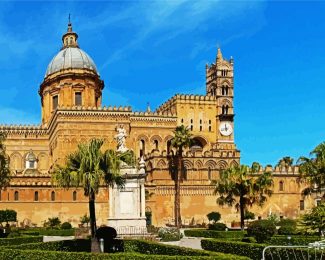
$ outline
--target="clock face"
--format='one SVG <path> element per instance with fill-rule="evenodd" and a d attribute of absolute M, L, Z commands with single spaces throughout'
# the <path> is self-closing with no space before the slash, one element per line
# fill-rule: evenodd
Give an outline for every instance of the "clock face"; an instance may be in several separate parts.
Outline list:
<path fill-rule="evenodd" d="M 220 127 L 219 125 L 219 130 L 222 135 L 224 136 L 228 136 L 232 134 L 233 130 L 231 123 L 227 122 L 221 122 Z"/>

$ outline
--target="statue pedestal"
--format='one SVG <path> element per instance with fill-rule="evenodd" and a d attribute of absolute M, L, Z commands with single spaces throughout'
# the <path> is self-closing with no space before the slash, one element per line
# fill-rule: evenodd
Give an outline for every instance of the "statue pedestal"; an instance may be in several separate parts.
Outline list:
<path fill-rule="evenodd" d="M 109 211 L 108 226 L 114 227 L 119 235 L 147 235 L 145 211 L 145 189 L 144 185 L 145 179 L 145 174 L 144 167 L 137 171 L 137 169 L 129 166 L 122 166 L 121 170 L 121 174 L 125 179 L 125 184 L 124 188 L 120 189 L 116 187 L 109 187 Z"/>

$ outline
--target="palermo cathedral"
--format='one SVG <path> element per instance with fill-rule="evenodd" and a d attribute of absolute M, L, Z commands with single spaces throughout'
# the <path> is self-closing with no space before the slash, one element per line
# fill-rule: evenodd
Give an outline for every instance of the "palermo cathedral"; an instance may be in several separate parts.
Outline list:
<path fill-rule="evenodd" d="M 117 144 L 114 138 L 118 128 L 123 127 L 127 133 L 126 146 L 134 152 L 138 160 L 143 157 L 145 163 L 146 177 L 145 184 L 147 221 L 156 226 L 161 226 L 174 223 L 174 183 L 170 175 L 167 158 L 174 129 L 179 125 L 185 125 L 190 129 L 194 139 L 193 145 L 184 152 L 184 179 L 181 184 L 181 212 L 183 225 L 208 223 L 206 216 L 210 211 L 219 211 L 222 216 L 222 221 L 230 227 L 233 221 L 239 221 L 239 214 L 235 208 L 218 206 L 211 181 L 217 179 L 221 170 L 240 163 L 240 153 L 234 142 L 234 81 L 234 61 L 224 59 L 219 48 L 215 61 L 206 67 L 206 95 L 188 95 L 176 94 L 154 111 L 134 112 L 131 107 L 102 106 L 102 91 L 105 86 L 93 60 L 78 44 L 78 35 L 73 30 L 70 22 L 67 31 L 62 37 L 62 48 L 49 64 L 39 90 L 42 117 L 40 125 L 0 125 L 0 130 L 7 134 L 6 146 L 13 177 L 8 188 L 0 191 L 0 209 L 16 209 L 19 225 L 41 225 L 50 217 L 58 217 L 63 221 L 69 221 L 75 226 L 79 223 L 80 217 L 88 213 L 88 198 L 84 196 L 83 189 L 62 189 L 53 186 L 51 182 L 51 171 L 56 164 L 64 164 L 66 156 L 77 149 L 77 145 L 93 138 L 101 138 L 105 140 L 105 149 L 116 149 Z M 266 218 L 271 212 L 284 217 L 296 217 L 303 212 L 310 202 L 303 199 L 300 194 L 303 188 L 298 181 L 298 167 L 282 168 L 271 169 L 274 173 L 274 194 L 261 209 L 256 206 L 251 209 L 257 217 Z M 96 199 L 97 224 L 107 224 L 110 196 L 107 188 L 102 187 Z"/>

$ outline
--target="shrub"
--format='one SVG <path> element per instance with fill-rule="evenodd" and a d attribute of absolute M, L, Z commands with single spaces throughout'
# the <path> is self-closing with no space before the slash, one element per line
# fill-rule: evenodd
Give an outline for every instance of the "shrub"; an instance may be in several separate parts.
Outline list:
<path fill-rule="evenodd" d="M 160 237 L 162 241 L 177 241 L 181 239 L 182 238 L 182 234 L 180 232 L 177 228 L 160 228 L 158 231 L 158 237 Z"/>
<path fill-rule="evenodd" d="M 54 217 L 52 218 L 48 218 L 48 220 L 44 222 L 44 227 L 56 228 L 59 227 L 59 226 L 61 223 L 60 219 L 58 217 Z"/>
<path fill-rule="evenodd" d="M 213 256 L 181 256 L 155 255 L 149 255 L 134 253 L 121 253 L 111 254 L 93 253 L 71 252 L 40 251 L 38 250 L 22 250 L 4 249 L 0 251 L 0 259 L 17 259 L 40 260 L 76 260 L 74 259 L 83 260 L 126 260 L 124 259 L 133 260 L 137 259 L 150 260 L 173 259 L 193 260 L 210 259 L 229 260 L 248 260 L 248 258 L 244 257 L 233 256 L 224 254 L 217 254 Z"/>
<path fill-rule="evenodd" d="M 211 212 L 208 214 L 207 215 L 208 220 L 213 222 L 214 223 L 218 222 L 221 218 L 221 214 L 218 212 Z"/>
<path fill-rule="evenodd" d="M 17 246 L 11 246 L 10 249 L 15 249 L 9 252 L 17 252 L 17 256 L 9 254 L 3 255 L 3 251 L 0 252 L 0 259 L 13 259 L 20 258 L 18 259 L 63 260 L 73 260 L 77 259 L 81 260 L 88 259 L 152 259 L 158 260 L 163 259 L 220 259 L 224 260 L 228 259 L 235 260 L 247 260 L 249 258 L 232 255 L 191 249 L 182 247 L 166 245 L 158 243 L 141 240 L 119 240 L 124 243 L 124 247 L 125 253 L 103 254 L 75 253 L 77 252 L 86 251 L 90 251 L 90 240 L 68 240 L 64 241 L 60 241 L 43 243 L 26 244 Z M 68 251 L 71 253 L 61 252 L 63 251 Z M 54 251 L 62 251 L 60 252 L 52 252 Z M 48 258 L 44 257 L 48 254 Z M 33 250 L 38 249 L 42 251 Z"/>
<path fill-rule="evenodd" d="M 256 220 L 258 221 L 254 221 L 249 224 L 247 231 L 248 236 L 254 237 L 258 243 L 262 243 L 268 240 L 274 235 L 276 231 L 276 227 L 274 223 L 272 221 L 266 220 Z"/>
<path fill-rule="evenodd" d="M 277 225 L 277 224 L 280 220 L 280 219 L 277 214 L 273 213 L 271 213 L 267 218 L 267 220 L 271 222 L 275 225 Z"/>
<path fill-rule="evenodd" d="M 283 226 L 278 229 L 278 234 L 281 235 L 292 235 L 297 234 L 297 231 L 295 227 L 293 226 Z"/>
<path fill-rule="evenodd" d="M 296 221 L 292 219 L 281 219 L 277 224 L 277 225 L 282 227 L 285 226 L 291 226 L 296 227 L 297 225 Z"/>
<path fill-rule="evenodd" d="M 254 260 L 261 260 L 263 250 L 268 244 L 247 243 L 235 241 L 227 241 L 208 239 L 201 240 L 201 245 L 204 250 L 208 250 L 218 252 L 233 254 L 244 256 L 246 256 Z M 293 248 L 289 250 L 284 248 L 279 248 L 277 249 L 273 249 L 272 254 L 270 253 L 271 251 L 267 251 L 266 259 L 310 259 L 310 252 L 307 250 L 299 248 Z M 322 259 L 322 250 L 316 251 L 313 250 L 313 254 L 314 259 Z"/>
<path fill-rule="evenodd" d="M 134 252 L 147 254 L 151 255 L 152 254 L 162 255 L 177 256 L 177 260 L 181 256 L 190 256 L 189 260 L 190 259 L 195 259 L 199 256 L 213 256 L 213 259 L 234 259 L 242 260 L 241 256 L 229 255 L 221 255 L 206 251 L 187 248 L 176 246 L 169 245 L 165 245 L 160 243 L 153 242 L 141 240 L 124 240 L 124 248 L 125 252 Z M 245 257 L 244 259 L 249 259 Z"/>
<path fill-rule="evenodd" d="M 255 218 L 255 214 L 254 213 L 247 210 L 246 210 L 244 214 L 244 219 L 247 220 L 253 220 Z"/>
<path fill-rule="evenodd" d="M 240 240 L 244 237 L 245 233 L 244 231 L 217 231 L 213 230 L 195 229 L 192 229 L 188 230 L 184 230 L 185 235 L 191 237 L 198 237 L 213 238 L 228 239 L 232 240 L 235 239 Z"/>
<path fill-rule="evenodd" d="M 281 235 L 290 235 L 297 234 L 298 232 L 296 229 L 297 225 L 296 221 L 291 219 L 281 219 L 278 223 L 277 225 L 280 226 L 279 231 L 278 229 L 278 234 Z"/>
<path fill-rule="evenodd" d="M 273 236 L 268 242 L 269 244 L 274 245 L 307 245 L 310 243 L 321 240 L 321 238 L 317 236 L 290 236 L 290 239 L 288 239 L 288 236 L 276 235 L 278 236 Z"/>
<path fill-rule="evenodd" d="M 223 223 L 212 223 L 214 224 L 209 224 L 208 227 L 209 230 L 224 231 L 226 230 L 227 226 Z"/>
<path fill-rule="evenodd" d="M 152 225 L 147 225 L 147 232 L 150 233 L 154 234 L 158 234 L 159 228 Z"/>
<path fill-rule="evenodd" d="M 90 252 L 91 246 L 90 240 L 82 239 L 78 239 L 74 240 L 66 240 L 60 241 L 33 243 L 29 243 L 12 246 L 8 247 L 14 249 L 27 250 L 36 250 L 55 251 L 59 251 L 80 252 Z"/>
<path fill-rule="evenodd" d="M 28 243 L 35 243 L 44 241 L 42 236 L 33 236 L 35 237 L 29 236 L 31 237 L 26 237 L 8 238 L 0 239 L 0 246 L 18 245 Z"/>
<path fill-rule="evenodd" d="M 256 243 L 256 239 L 253 237 L 247 237 L 249 236 L 245 237 L 241 240 L 241 242 L 250 243 Z"/>
<path fill-rule="evenodd" d="M 64 230 L 68 229 L 72 229 L 72 225 L 68 222 L 65 222 L 61 224 L 61 229 L 65 229 Z"/>

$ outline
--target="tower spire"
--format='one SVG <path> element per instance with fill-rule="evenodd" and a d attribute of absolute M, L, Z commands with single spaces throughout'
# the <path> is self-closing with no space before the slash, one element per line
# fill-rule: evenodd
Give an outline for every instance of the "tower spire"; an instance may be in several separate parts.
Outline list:
<path fill-rule="evenodd" d="M 77 42 L 78 36 L 78 34 L 74 32 L 73 31 L 71 20 L 71 16 L 69 12 L 68 20 L 68 24 L 67 31 L 62 37 L 63 45 L 62 49 L 70 47 L 74 47 L 78 48 L 79 47 Z"/>
<path fill-rule="evenodd" d="M 217 48 L 217 60 L 223 60 L 223 58 L 221 50 L 219 46 Z"/>

